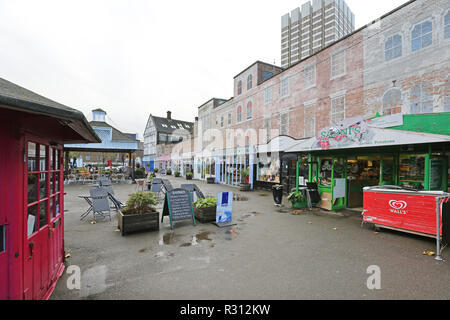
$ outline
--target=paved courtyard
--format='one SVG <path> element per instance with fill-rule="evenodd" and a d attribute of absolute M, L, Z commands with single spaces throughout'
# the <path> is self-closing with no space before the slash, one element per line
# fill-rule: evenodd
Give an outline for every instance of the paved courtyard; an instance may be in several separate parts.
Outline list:
<path fill-rule="evenodd" d="M 89 185 L 65 185 L 65 247 L 70 256 L 66 261 L 66 268 L 73 264 L 81 269 L 81 290 L 67 288 L 67 281 L 70 276 L 65 271 L 50 299 L 264 299 L 450 299 L 450 261 L 438 262 L 432 257 L 421 254 L 425 250 L 435 251 L 435 240 L 398 232 L 383 230 L 378 233 L 366 226 L 361 227 L 361 215 L 350 211 L 338 212 L 315 211 L 293 216 L 292 210 L 275 208 L 271 192 L 257 190 L 249 193 L 244 193 L 235 188 L 194 181 L 206 195 L 214 195 L 221 191 L 233 191 L 249 199 L 233 202 L 233 217 L 237 225 L 221 229 L 212 224 L 201 224 L 193 225 L 191 221 L 176 222 L 172 232 L 167 216 L 157 232 L 135 234 L 122 237 L 117 230 L 117 214 L 113 212 L 112 219 L 91 224 L 92 216 L 82 221 L 80 216 L 88 206 L 78 195 L 89 193 Z M 369 290 L 366 285 L 368 276 L 367 268 L 372 265 L 379 266 L 381 271 L 381 290 Z M 130 194 L 136 191 L 136 185 L 113 185 L 117 197 L 124 203 Z M 184 178 L 170 177 L 174 188 L 186 182 Z M 443 258 L 450 258 L 450 248 L 443 251 Z"/>

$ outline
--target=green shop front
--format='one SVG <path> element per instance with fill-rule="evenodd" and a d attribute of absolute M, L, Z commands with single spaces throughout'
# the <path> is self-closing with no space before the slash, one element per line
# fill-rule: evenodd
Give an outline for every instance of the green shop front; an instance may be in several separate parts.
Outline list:
<path fill-rule="evenodd" d="M 296 172 L 297 190 L 308 181 L 317 182 L 321 196 L 320 207 L 329 210 L 336 210 L 346 208 L 363 208 L 363 188 L 367 186 L 386 185 L 396 185 L 419 190 L 435 190 L 448 191 L 449 176 L 448 171 L 449 164 L 450 128 L 444 124 L 450 123 L 449 114 L 406 115 L 398 115 L 365 120 L 356 118 L 345 120 L 337 126 L 323 129 L 317 137 L 301 141 L 287 150 L 289 152 L 296 152 L 298 156 L 297 168 Z"/>

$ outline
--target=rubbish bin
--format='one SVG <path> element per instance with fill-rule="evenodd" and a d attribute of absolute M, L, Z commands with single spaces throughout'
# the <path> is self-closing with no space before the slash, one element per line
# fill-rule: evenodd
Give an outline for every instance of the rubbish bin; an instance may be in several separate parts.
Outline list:
<path fill-rule="evenodd" d="M 281 205 L 282 203 L 283 190 L 283 186 L 281 185 L 276 185 L 272 186 L 272 189 L 274 201 L 276 205 Z"/>

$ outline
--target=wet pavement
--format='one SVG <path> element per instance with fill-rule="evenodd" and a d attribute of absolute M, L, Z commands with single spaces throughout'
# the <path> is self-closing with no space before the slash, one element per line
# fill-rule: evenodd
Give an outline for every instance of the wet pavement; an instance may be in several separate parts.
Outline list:
<path fill-rule="evenodd" d="M 81 271 L 81 289 L 68 289 L 67 282 L 74 279 L 65 271 L 50 299 L 450 299 L 450 261 L 438 262 L 431 256 L 421 254 L 424 250 L 435 251 L 435 240 L 388 230 L 376 232 L 367 225 L 361 225 L 360 213 L 347 210 L 338 212 L 312 211 L 294 211 L 289 208 L 275 208 L 271 193 L 265 191 L 241 192 L 236 188 L 220 185 L 213 185 L 193 180 L 207 197 L 225 190 L 239 194 L 233 203 L 233 219 L 237 224 L 231 227 L 219 228 L 213 224 L 193 223 L 189 220 L 174 222 L 174 230 L 170 229 L 169 217 L 165 217 L 159 231 L 121 236 L 117 229 L 117 214 L 113 211 L 112 218 L 91 225 L 92 215 L 80 222 L 80 216 L 87 208 L 86 202 L 76 196 L 88 193 L 90 185 L 65 185 L 65 248 L 70 257 L 66 261 L 66 266 L 78 266 Z M 381 290 L 367 289 L 368 266 L 379 265 L 381 273 Z M 114 185 L 115 196 L 124 203 L 136 189 L 136 185 Z M 187 183 L 185 178 L 168 178 L 174 187 Z M 443 258 L 450 259 L 450 248 L 443 251 Z M 162 212 L 162 202 L 157 209 Z"/>

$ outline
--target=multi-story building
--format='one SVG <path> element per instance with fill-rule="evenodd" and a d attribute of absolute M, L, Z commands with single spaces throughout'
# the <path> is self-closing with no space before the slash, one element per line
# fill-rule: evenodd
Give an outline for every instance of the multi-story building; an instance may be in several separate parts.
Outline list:
<path fill-rule="evenodd" d="M 203 159 L 197 162 L 199 173 L 203 170 L 202 166 L 214 164 L 216 182 L 237 185 L 240 181 L 240 170 L 244 168 L 250 171 L 250 182 L 257 187 L 267 187 L 280 182 L 288 192 L 297 184 L 297 161 L 302 163 L 298 171 L 304 179 L 316 179 L 322 192 L 333 198 L 332 207 L 361 206 L 363 186 L 377 184 L 401 184 L 428 190 L 447 190 L 448 181 L 450 126 L 450 4 L 445 0 L 412 0 L 362 28 L 333 43 L 286 69 L 257 61 L 234 78 L 234 97 L 215 108 L 199 110 L 202 118 L 216 119 L 216 125 L 211 124 L 216 143 L 201 143 L 205 132 L 194 131 L 195 146 L 193 157 Z M 264 78 L 265 68 L 272 68 L 272 76 Z"/>
<path fill-rule="evenodd" d="M 144 155 L 143 164 L 146 169 L 151 171 L 155 168 L 162 169 L 172 168 L 170 155 L 174 146 L 181 141 L 190 140 L 193 129 L 193 124 L 194 123 L 180 120 L 172 119 L 171 115 L 171 111 L 167 111 L 167 117 L 158 117 L 151 114 L 148 119 L 144 135 Z"/>
<path fill-rule="evenodd" d="M 313 0 L 312 3 L 309 1 L 303 4 L 301 8 L 297 8 L 282 16 L 281 21 L 281 67 L 286 68 L 317 52 L 323 48 L 349 34 L 355 30 L 355 17 L 353 13 L 347 5 L 344 0 Z"/>

